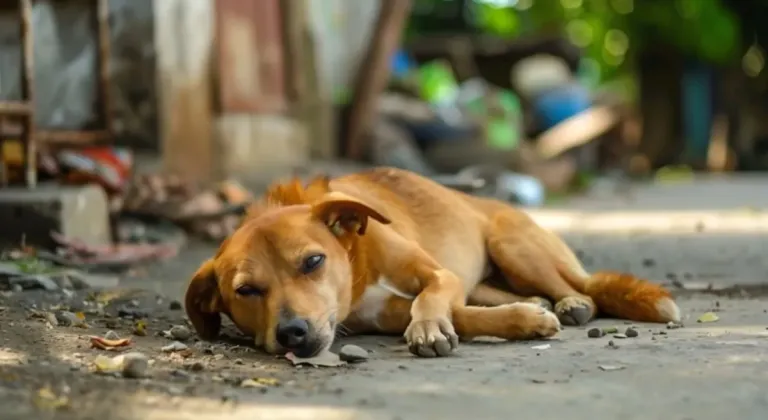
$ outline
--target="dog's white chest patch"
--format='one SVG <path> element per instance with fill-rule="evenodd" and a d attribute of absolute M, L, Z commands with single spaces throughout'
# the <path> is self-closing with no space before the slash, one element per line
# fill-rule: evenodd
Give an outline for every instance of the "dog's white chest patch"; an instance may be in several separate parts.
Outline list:
<path fill-rule="evenodd" d="M 406 299 L 412 300 L 416 297 L 403 292 L 394 287 L 386 277 L 380 277 L 376 285 L 372 285 L 367 288 L 362 297 L 356 312 L 360 320 L 378 328 L 377 322 L 380 314 L 384 309 L 389 298 L 396 296 Z"/>

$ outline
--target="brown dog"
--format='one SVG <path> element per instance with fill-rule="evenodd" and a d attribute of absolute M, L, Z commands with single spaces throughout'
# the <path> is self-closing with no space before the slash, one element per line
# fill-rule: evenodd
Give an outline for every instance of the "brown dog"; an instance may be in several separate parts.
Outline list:
<path fill-rule="evenodd" d="M 269 352 L 290 351 L 300 357 L 309 357 L 330 347 L 340 323 L 353 332 L 403 333 L 413 353 L 423 357 L 445 356 L 456 348 L 459 337 L 492 336 L 512 340 L 554 336 L 563 325 L 583 325 L 599 313 L 636 321 L 659 322 L 680 321 L 680 311 L 668 292 L 659 286 L 624 274 L 606 273 L 588 274 L 565 243 L 554 234 L 539 227 L 526 214 L 505 203 L 465 195 L 410 172 L 386 167 L 333 179 L 317 178 L 304 187 L 298 180 L 271 187 L 260 204 L 254 205 L 238 230 L 222 244 L 216 256 L 202 264 L 189 285 L 185 301 L 187 314 L 201 338 L 212 340 L 219 334 L 221 313 L 226 314 L 243 333 L 250 335 Z M 549 301 L 538 296 L 555 300 L 554 313 L 546 309 Z"/>

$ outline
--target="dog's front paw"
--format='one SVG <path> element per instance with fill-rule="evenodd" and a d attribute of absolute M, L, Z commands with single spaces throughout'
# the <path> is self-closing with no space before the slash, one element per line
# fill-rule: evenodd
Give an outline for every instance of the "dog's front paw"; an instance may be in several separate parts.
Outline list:
<path fill-rule="evenodd" d="M 459 339 L 449 318 L 440 318 L 435 320 L 413 320 L 407 328 L 404 335 L 410 351 L 415 355 L 422 357 L 439 357 L 446 356 L 452 353 L 458 346 Z"/>
<path fill-rule="evenodd" d="M 514 312 L 515 328 L 517 331 L 516 338 L 521 339 L 526 339 L 545 338 L 554 336 L 562 329 L 561 324 L 557 316 L 552 312 L 535 303 L 521 302 L 508 305 Z"/>

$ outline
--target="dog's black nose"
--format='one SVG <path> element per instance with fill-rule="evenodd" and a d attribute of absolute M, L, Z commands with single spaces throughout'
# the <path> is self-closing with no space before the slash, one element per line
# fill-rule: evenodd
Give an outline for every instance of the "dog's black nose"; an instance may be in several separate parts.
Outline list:
<path fill-rule="evenodd" d="M 282 321 L 278 324 L 276 332 L 276 338 L 279 344 L 284 348 L 293 350 L 301 348 L 305 346 L 307 342 L 309 333 L 309 325 L 306 320 L 298 318 L 293 318 L 293 319 Z"/>

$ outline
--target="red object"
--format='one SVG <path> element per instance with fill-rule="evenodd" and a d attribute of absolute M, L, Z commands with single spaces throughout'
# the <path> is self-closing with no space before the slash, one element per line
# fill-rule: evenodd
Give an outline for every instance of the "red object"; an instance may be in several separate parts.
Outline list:
<path fill-rule="evenodd" d="M 125 190 L 129 182 L 133 161 L 132 154 L 124 149 L 109 147 L 91 147 L 93 148 L 73 149 L 60 151 L 57 156 L 60 165 L 71 174 L 69 180 L 75 182 L 95 182 L 102 186 L 110 193 L 119 193 Z"/>

